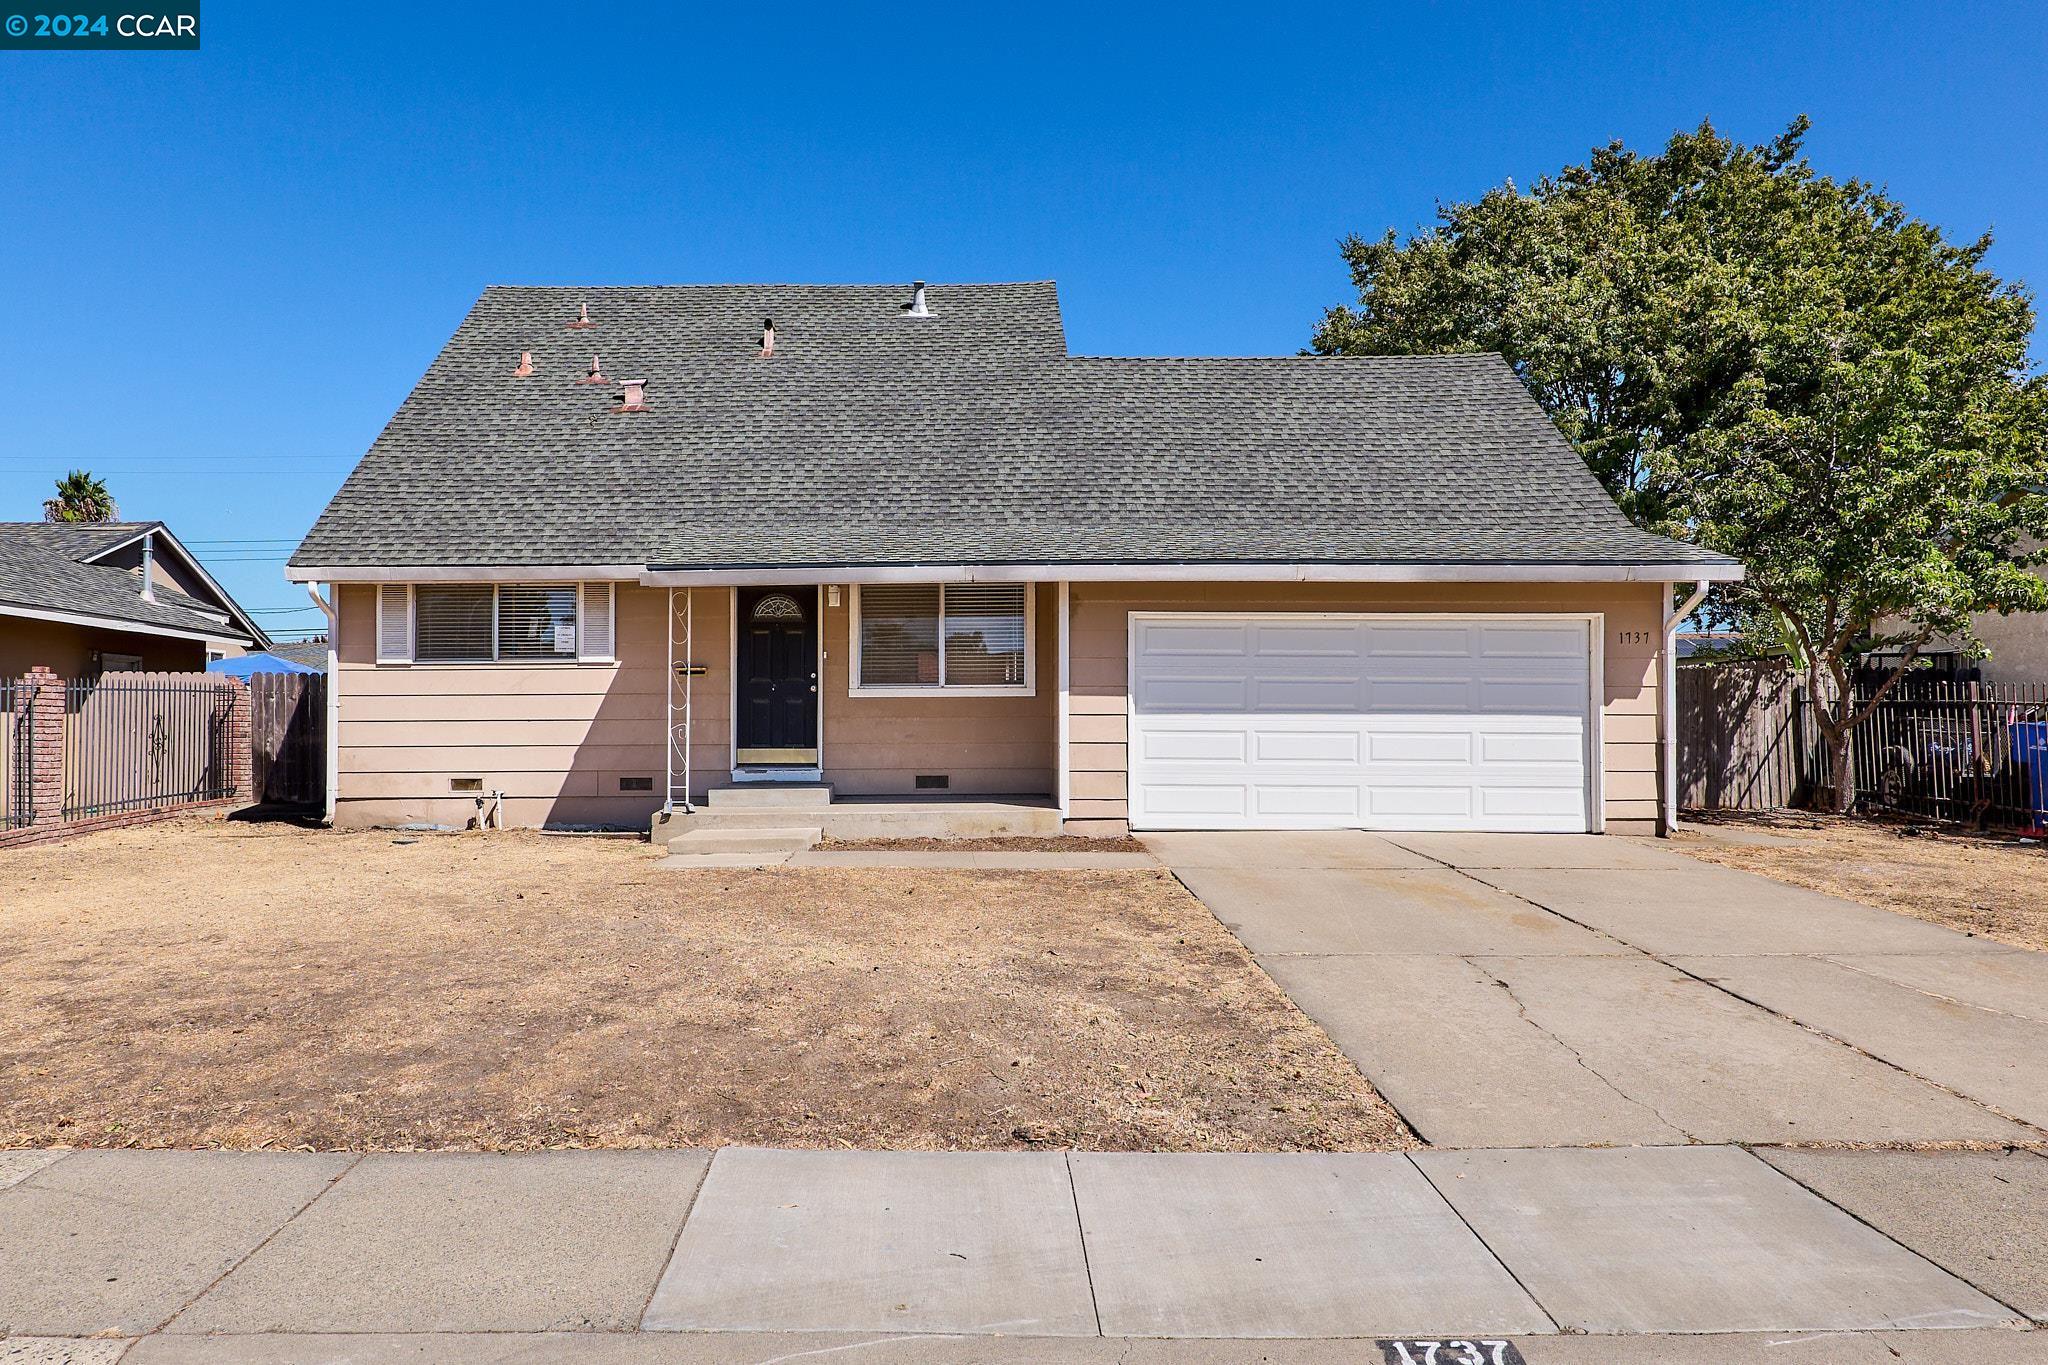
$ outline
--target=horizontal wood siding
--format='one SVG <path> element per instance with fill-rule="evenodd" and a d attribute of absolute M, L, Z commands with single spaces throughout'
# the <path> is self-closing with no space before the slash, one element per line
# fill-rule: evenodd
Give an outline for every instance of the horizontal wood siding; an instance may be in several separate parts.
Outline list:
<path fill-rule="evenodd" d="M 663 800 L 667 592 L 622 584 L 617 587 L 617 664 L 375 664 L 375 590 L 366 585 L 343 585 L 339 594 L 340 783 L 336 821 L 349 825 L 425 822 L 460 825 L 475 815 L 474 797 L 451 794 L 450 780 L 479 777 L 485 789 L 506 792 L 508 824 L 643 824 Z M 692 760 L 696 791 L 729 774 L 730 593 L 708 589 L 695 592 L 694 659 L 708 671 L 693 680 Z M 621 777 L 652 777 L 653 793 L 621 793 Z"/>
<path fill-rule="evenodd" d="M 977 696 L 865 697 L 849 695 L 851 590 L 840 588 L 840 604 L 824 610 L 825 692 L 822 759 L 826 777 L 838 790 L 854 796 L 913 792 L 917 775 L 946 775 L 950 792 L 986 795 L 1049 795 L 1053 792 L 1057 745 L 1056 594 L 1053 584 L 1040 584 L 1034 595 L 1036 688 L 1032 696 Z"/>
<path fill-rule="evenodd" d="M 1128 615 L 1131 611 L 1555 612 L 1604 612 L 1604 713 L 1605 808 L 1610 831 L 1652 832 L 1658 812 L 1658 655 L 1664 592 L 1658 584 L 1373 584 L 1075 583 L 1071 593 L 1070 759 L 1073 769 L 1070 825 L 1085 833 L 1112 833 L 1126 828 Z"/>

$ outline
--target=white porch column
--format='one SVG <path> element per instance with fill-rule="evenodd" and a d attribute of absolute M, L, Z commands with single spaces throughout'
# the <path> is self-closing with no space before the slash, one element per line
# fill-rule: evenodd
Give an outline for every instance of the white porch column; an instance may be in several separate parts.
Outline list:
<path fill-rule="evenodd" d="M 1056 585 L 1057 731 L 1056 787 L 1058 807 L 1063 821 L 1069 818 L 1071 805 L 1070 720 L 1070 583 L 1062 579 Z"/>

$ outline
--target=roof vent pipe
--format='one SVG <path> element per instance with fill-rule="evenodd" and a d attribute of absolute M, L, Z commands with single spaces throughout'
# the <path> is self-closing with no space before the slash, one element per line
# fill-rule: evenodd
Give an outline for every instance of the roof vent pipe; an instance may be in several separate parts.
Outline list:
<path fill-rule="evenodd" d="M 579 383 L 589 385 L 604 384 L 609 382 L 602 373 L 599 357 L 593 354 L 585 377 Z"/>
<path fill-rule="evenodd" d="M 515 377 L 530 377 L 534 372 L 531 351 L 521 351 L 519 362 L 513 373 Z"/>
<path fill-rule="evenodd" d="M 140 566 L 141 586 L 140 596 L 143 601 L 153 603 L 156 599 L 154 590 L 153 573 L 154 556 L 153 549 L 153 531 L 145 531 L 142 538 Z"/>
<path fill-rule="evenodd" d="M 766 318 L 763 322 L 759 355 L 762 358 L 770 358 L 774 355 L 776 334 L 772 318 Z"/>
<path fill-rule="evenodd" d="M 912 299 L 907 305 L 903 305 L 902 310 L 905 316 L 919 318 L 929 317 L 931 315 L 926 302 L 926 282 L 920 280 L 913 283 Z"/>
<path fill-rule="evenodd" d="M 587 303 L 579 303 L 578 319 L 568 324 L 569 328 L 573 330 L 589 329 L 595 326 L 589 316 Z"/>

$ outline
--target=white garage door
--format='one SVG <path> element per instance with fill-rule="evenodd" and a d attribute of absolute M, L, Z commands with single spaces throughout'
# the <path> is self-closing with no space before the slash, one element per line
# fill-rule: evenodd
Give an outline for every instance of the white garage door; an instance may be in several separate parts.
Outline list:
<path fill-rule="evenodd" d="M 1592 637 L 1586 619 L 1132 613 L 1130 632 L 1131 725 L 1129 759 L 1131 822 L 1138 829 L 1365 828 L 1396 830 L 1581 831 L 1589 829 Z"/>

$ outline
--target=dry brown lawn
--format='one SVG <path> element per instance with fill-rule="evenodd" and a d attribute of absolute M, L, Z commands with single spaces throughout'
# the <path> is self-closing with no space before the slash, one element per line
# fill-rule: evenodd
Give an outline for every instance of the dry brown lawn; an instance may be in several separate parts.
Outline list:
<path fill-rule="evenodd" d="M 661 869 L 645 843 L 518 833 L 408 836 L 189 820 L 0 854 L 0 1144 L 486 1149 L 751 1144 L 945 1149 L 1052 1144 L 1104 1149 L 1369 1149 L 1414 1146 L 1411 1134 L 1321 1030 L 1299 1013 L 1222 927 L 1166 873 L 790 869 L 733 872 Z"/>
<path fill-rule="evenodd" d="M 1784 812 L 1753 816 L 1717 815 L 1703 818 L 1707 831 L 1681 835 L 1673 844 L 1692 856 L 1923 919 L 1968 933 L 2032 949 L 2048 949 L 2048 847 L 1952 827 Z M 1739 838 L 1762 836 L 1756 846 L 1713 837 L 1717 829 Z"/>

